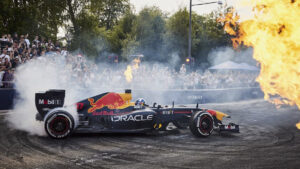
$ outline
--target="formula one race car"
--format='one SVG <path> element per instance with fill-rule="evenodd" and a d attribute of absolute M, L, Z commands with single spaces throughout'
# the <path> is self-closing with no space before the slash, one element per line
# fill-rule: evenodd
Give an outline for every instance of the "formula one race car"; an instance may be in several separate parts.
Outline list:
<path fill-rule="evenodd" d="M 208 137 L 216 128 L 220 131 L 239 132 L 239 125 L 232 123 L 226 125 L 222 124 L 223 117 L 229 118 L 229 115 L 218 111 L 201 108 L 199 108 L 198 103 L 195 107 L 181 106 L 175 106 L 174 103 L 170 106 L 162 106 L 155 103 L 151 106 L 148 106 L 143 99 L 138 99 L 135 103 L 131 102 L 132 97 L 131 90 L 125 90 L 125 93 L 116 93 L 110 92 L 101 94 L 81 101 L 77 103 L 77 112 L 75 117 L 64 104 L 65 92 L 64 90 L 49 90 L 43 93 L 36 93 L 35 97 L 35 101 L 38 112 L 36 115 L 36 120 L 43 121 L 45 129 L 48 135 L 53 138 L 64 138 L 68 136 L 73 132 L 102 133 L 142 133 L 154 131 L 161 131 L 166 130 L 168 124 L 172 122 L 177 128 L 181 129 L 189 127 L 191 132 L 196 136 L 203 137 Z"/>

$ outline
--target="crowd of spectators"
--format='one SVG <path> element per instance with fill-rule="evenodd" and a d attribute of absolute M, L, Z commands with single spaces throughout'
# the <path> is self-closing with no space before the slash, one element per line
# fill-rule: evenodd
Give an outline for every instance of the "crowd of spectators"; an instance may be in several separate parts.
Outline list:
<path fill-rule="evenodd" d="M 256 78 L 258 74 L 259 73 L 255 72 L 231 71 L 217 72 L 206 71 L 201 73 L 193 72 L 186 76 L 180 76 L 181 79 L 185 82 L 181 87 L 181 88 L 188 89 L 215 89 L 230 88 L 251 87 L 258 87 L 258 83 L 256 82 Z"/>
<path fill-rule="evenodd" d="M 232 88 L 255 87 L 259 87 L 259 85 L 256 81 L 259 72 L 243 71 L 211 71 L 207 70 L 203 71 L 202 70 L 194 71 L 188 71 L 183 67 L 180 71 L 176 71 L 160 65 L 151 68 L 148 66 L 142 66 L 133 73 L 133 78 L 132 85 L 136 88 L 145 88 L 145 84 L 149 84 L 148 88 L 169 89 L 182 89 L 186 90 L 209 89 L 219 89 Z"/>
<path fill-rule="evenodd" d="M 44 55 L 50 52 L 60 53 L 66 55 L 66 48 L 62 47 L 59 42 L 54 44 L 51 39 L 47 40 L 43 37 L 37 36 L 31 41 L 28 34 L 19 36 L 16 32 L 12 37 L 10 34 L 5 34 L 1 36 L 0 41 L 0 87 L 5 88 L 9 88 L 13 87 L 14 72 L 17 67 L 31 59 L 39 57 Z"/>
<path fill-rule="evenodd" d="M 7 34 L 0 37 L 0 86 L 3 88 L 13 88 L 14 72 L 19 65 L 23 64 L 32 59 L 49 54 L 58 54 L 66 57 L 65 67 L 76 80 L 76 82 L 90 83 L 98 81 L 106 82 L 110 81 L 115 84 L 119 84 L 120 81 L 124 81 L 124 69 L 120 68 L 113 69 L 110 67 L 104 69 L 89 61 L 82 55 L 69 55 L 65 47 L 61 47 L 60 43 L 54 43 L 50 40 L 46 41 L 43 37 L 37 36 L 31 41 L 28 37 L 28 34 L 18 36 L 18 34 L 11 35 Z M 225 88 L 248 87 L 258 87 L 258 84 L 255 80 L 259 72 L 224 71 L 222 72 L 201 71 L 187 72 L 184 64 L 178 72 L 162 65 L 143 65 L 133 72 L 133 81 L 131 82 L 131 86 L 137 88 L 145 88 L 145 84 L 149 84 L 151 88 L 155 87 L 162 89 L 214 89 Z M 100 67 L 101 73 L 97 72 Z"/>

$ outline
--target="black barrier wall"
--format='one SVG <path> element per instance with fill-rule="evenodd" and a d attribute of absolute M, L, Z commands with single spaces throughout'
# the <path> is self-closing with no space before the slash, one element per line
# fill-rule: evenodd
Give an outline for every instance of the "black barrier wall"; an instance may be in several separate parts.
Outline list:
<path fill-rule="evenodd" d="M 231 102 L 243 100 L 252 99 L 263 98 L 263 92 L 258 88 L 234 88 L 230 89 L 218 89 L 184 90 L 133 90 L 132 92 L 133 96 L 133 100 L 140 98 L 144 98 L 147 102 L 147 103 L 151 104 L 155 102 L 159 104 L 172 104 L 173 100 L 177 104 L 193 104 L 200 103 L 198 104 L 212 103 L 216 103 Z M 7 110 L 12 109 L 13 105 L 13 101 L 16 95 L 15 89 L 0 89 L 0 110 Z M 99 93 L 95 93 L 94 95 L 101 94 Z"/>
<path fill-rule="evenodd" d="M 15 95 L 15 90 L 13 89 L 0 89 L 0 110 L 8 110 L 12 108 L 13 106 L 13 102 Z"/>

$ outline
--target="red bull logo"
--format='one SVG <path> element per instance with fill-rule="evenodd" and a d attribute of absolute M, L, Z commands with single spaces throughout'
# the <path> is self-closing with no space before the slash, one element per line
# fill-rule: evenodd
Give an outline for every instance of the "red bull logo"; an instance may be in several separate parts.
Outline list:
<path fill-rule="evenodd" d="M 109 93 L 107 94 L 96 101 L 95 102 L 93 98 L 89 98 L 88 101 L 89 101 L 91 106 L 88 110 L 88 114 L 89 113 L 95 112 L 95 111 L 103 108 L 106 107 L 109 109 L 117 109 L 124 105 L 126 103 L 122 97 L 119 94 L 115 93 Z"/>

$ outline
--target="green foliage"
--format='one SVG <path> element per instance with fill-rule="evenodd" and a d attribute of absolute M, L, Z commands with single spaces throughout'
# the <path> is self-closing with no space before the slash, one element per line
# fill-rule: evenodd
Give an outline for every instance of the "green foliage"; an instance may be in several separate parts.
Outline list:
<path fill-rule="evenodd" d="M 172 55 L 175 53 L 184 61 L 188 53 L 189 11 L 185 8 L 180 9 L 172 15 L 168 16 L 156 7 L 146 7 L 137 14 L 133 13 L 128 0 L 0 0 L 0 33 L 12 33 L 17 32 L 21 34 L 29 33 L 32 37 L 36 35 L 40 35 L 55 40 L 59 26 L 66 27 L 70 35 L 70 40 L 69 49 L 74 51 L 79 50 L 90 57 L 103 60 L 109 55 L 113 53 L 119 55 L 124 61 L 128 60 L 128 56 L 135 54 L 144 54 L 146 60 L 152 61 L 169 62 Z M 230 37 L 224 32 L 222 23 L 217 22 L 217 19 L 223 11 L 216 11 L 206 15 L 192 14 L 192 55 L 199 63 L 207 62 L 207 55 L 214 48 L 231 44 Z"/>
<path fill-rule="evenodd" d="M 85 54 L 93 58 L 102 58 L 101 60 L 105 59 L 105 55 L 112 53 L 121 53 L 122 31 L 119 29 L 112 29 L 112 27 L 116 25 L 119 18 L 122 14 L 130 12 L 129 4 L 128 0 L 66 0 L 67 1 L 66 10 L 67 8 L 66 18 L 72 23 L 72 27 L 69 29 L 72 35 L 73 35 L 70 49 L 74 50 L 78 49 Z"/>
<path fill-rule="evenodd" d="M 137 17 L 133 26 L 132 36 L 134 40 L 136 40 L 138 45 L 135 52 L 144 54 L 146 59 L 146 60 L 150 60 L 161 61 L 164 59 L 162 56 L 163 39 L 165 31 L 165 17 L 162 12 L 161 10 L 156 7 L 151 7 L 153 8 L 145 8 L 141 11 Z"/>
<path fill-rule="evenodd" d="M 189 13 L 186 8 L 182 8 L 184 9 L 180 9 L 168 19 L 166 27 L 167 29 L 165 36 L 165 42 L 167 46 L 168 51 L 171 51 L 176 53 L 180 56 L 183 61 L 188 54 L 188 42 L 189 22 Z M 195 34 L 195 31 L 191 31 Z"/>
<path fill-rule="evenodd" d="M 110 48 L 112 53 L 117 53 L 115 54 L 121 55 L 123 52 L 122 59 L 126 60 L 127 58 L 126 56 L 130 55 L 132 50 L 134 51 L 132 44 L 128 44 L 132 41 L 135 41 L 133 37 L 132 36 L 133 27 L 136 21 L 136 14 L 135 16 L 132 12 L 129 11 L 119 20 L 119 24 L 115 26 L 113 30 L 112 31 L 108 31 L 108 35 L 107 37 L 110 44 Z M 129 50 L 126 49 L 129 48 Z"/>
<path fill-rule="evenodd" d="M 119 18 L 125 13 L 130 10 L 130 7 L 129 0 L 91 0 L 90 11 L 92 13 L 99 19 L 99 26 L 102 27 L 102 26 L 106 28 L 108 31 L 108 29 L 112 29 L 117 23 Z"/>
<path fill-rule="evenodd" d="M 105 31 L 103 28 L 99 28 L 97 25 L 97 18 L 84 12 L 83 12 L 78 15 L 76 19 L 76 23 L 79 25 L 80 33 L 78 34 L 74 34 L 74 36 L 72 39 L 70 49 L 74 51 L 79 50 L 84 54 L 94 58 L 102 55 L 99 55 L 106 50 L 107 50 L 107 43 L 105 38 L 104 37 L 106 36 Z"/>
<path fill-rule="evenodd" d="M 1 32 L 6 33 L 12 33 L 16 32 L 20 34 L 24 34 L 28 33 L 32 37 L 36 35 L 39 35 L 50 38 L 55 39 L 58 31 L 58 25 L 62 24 L 62 20 L 61 16 L 63 9 L 59 6 L 64 6 L 64 2 L 60 0 L 25 0 L 19 1 L 5 0 L 1 0 L 0 3 L 1 8 L 0 13 L 0 28 Z"/>
<path fill-rule="evenodd" d="M 197 62 L 207 62 L 207 56 L 209 52 L 215 48 L 223 46 L 227 46 L 231 44 L 230 38 L 225 32 L 223 29 L 222 23 L 218 22 L 219 13 L 220 11 L 216 12 L 213 12 L 205 16 L 198 16 L 199 19 L 196 20 L 197 28 L 196 32 L 197 34 L 195 38 L 199 43 L 195 44 L 194 45 L 192 49 L 193 56 L 196 58 Z"/>

